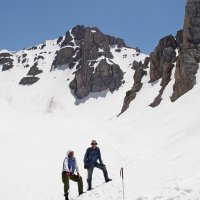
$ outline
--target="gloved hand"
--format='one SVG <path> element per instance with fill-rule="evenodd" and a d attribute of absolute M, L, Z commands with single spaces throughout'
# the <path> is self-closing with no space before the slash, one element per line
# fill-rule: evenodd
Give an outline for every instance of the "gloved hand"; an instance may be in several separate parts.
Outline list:
<path fill-rule="evenodd" d="M 72 174 L 72 172 L 66 172 L 67 177 L 68 176 L 71 176 Z"/>
<path fill-rule="evenodd" d="M 103 163 L 101 163 L 101 166 L 105 167 L 106 165 Z"/>
<path fill-rule="evenodd" d="M 88 166 L 84 165 L 84 169 L 87 169 L 87 167 Z"/>

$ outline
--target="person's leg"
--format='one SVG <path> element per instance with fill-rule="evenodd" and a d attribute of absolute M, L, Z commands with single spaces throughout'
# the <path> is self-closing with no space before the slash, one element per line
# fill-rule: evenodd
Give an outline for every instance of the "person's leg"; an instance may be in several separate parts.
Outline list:
<path fill-rule="evenodd" d="M 69 185 L 69 178 L 66 174 L 66 172 L 62 172 L 62 181 L 64 184 L 64 195 L 66 198 L 66 200 L 68 199 L 68 195 Z"/>
<path fill-rule="evenodd" d="M 74 181 L 78 183 L 78 189 L 79 195 L 83 194 L 83 184 L 82 177 L 80 177 L 76 175 L 72 175 L 71 177 L 70 175 L 70 180 Z"/>
<path fill-rule="evenodd" d="M 91 167 L 87 169 L 88 171 L 87 184 L 88 182 L 88 190 L 91 190 L 92 188 L 92 176 L 94 167 Z"/>
<path fill-rule="evenodd" d="M 110 181 L 112 179 L 109 179 L 107 170 L 105 165 L 104 165 L 97 163 L 96 162 L 95 167 L 96 167 L 101 170 L 103 171 L 104 177 L 106 182 Z"/>

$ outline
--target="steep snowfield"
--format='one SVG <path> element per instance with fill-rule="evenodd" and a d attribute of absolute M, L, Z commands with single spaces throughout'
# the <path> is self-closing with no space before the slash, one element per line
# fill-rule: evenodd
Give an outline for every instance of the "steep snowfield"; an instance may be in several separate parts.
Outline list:
<path fill-rule="evenodd" d="M 148 106 L 154 99 L 160 89 L 159 82 L 152 85 L 148 83 L 148 77 L 143 78 L 143 87 L 126 112 L 118 118 L 116 117 L 122 106 L 125 93 L 133 84 L 133 71 L 130 65 L 134 59 L 141 60 L 146 56 L 142 54 L 133 58 L 134 50 L 124 48 L 121 53 L 116 53 L 113 48 L 114 60 L 125 72 L 125 84 L 117 91 L 112 94 L 108 92 L 102 92 L 100 97 L 95 93 L 86 101 L 77 101 L 72 95 L 68 85 L 73 76 L 73 70 L 56 70 L 50 73 L 50 65 L 44 63 L 43 68 L 47 72 L 40 75 L 41 79 L 31 87 L 22 87 L 17 84 L 22 75 L 27 73 L 22 66 L 0 74 L 0 119 L 1 123 L 0 134 L 0 189 L 0 197 L 4 200 L 59 200 L 63 199 L 63 186 L 61 179 L 62 162 L 68 149 L 74 149 L 84 182 L 84 189 L 87 190 L 86 179 L 86 172 L 83 168 L 83 156 L 92 139 L 96 139 L 102 151 L 103 160 L 107 166 L 112 182 L 107 184 L 103 184 L 104 180 L 101 172 L 95 169 L 93 182 L 94 190 L 77 198 L 77 185 L 71 181 L 71 198 L 82 200 L 113 200 L 122 199 L 121 181 L 119 173 L 121 167 L 125 168 L 125 194 L 126 200 L 143 200 L 147 199 L 176 200 L 196 200 L 200 198 L 200 123 L 200 109 L 199 105 L 200 99 L 200 72 L 198 76 L 198 82 L 194 89 L 182 97 L 176 103 L 171 103 L 169 99 L 172 93 L 173 81 L 168 85 L 163 96 L 164 98 L 160 106 L 154 109 Z M 49 64 L 55 56 L 49 54 Z M 122 57 L 127 54 L 126 58 Z"/>

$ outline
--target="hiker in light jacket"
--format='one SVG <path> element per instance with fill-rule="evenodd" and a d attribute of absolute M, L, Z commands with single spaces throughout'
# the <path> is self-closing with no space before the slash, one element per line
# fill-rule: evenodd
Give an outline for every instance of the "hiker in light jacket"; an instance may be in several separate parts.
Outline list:
<path fill-rule="evenodd" d="M 76 158 L 74 156 L 74 152 L 71 150 L 70 149 L 67 153 L 67 155 L 64 160 L 63 163 L 62 180 L 64 184 L 64 192 L 65 200 L 68 200 L 69 181 L 70 180 L 74 181 L 78 183 L 78 189 L 79 195 L 83 194 L 83 186 L 82 177 L 80 176 L 77 164 Z M 78 174 L 75 174 L 75 170 L 76 172 Z"/>
<path fill-rule="evenodd" d="M 84 168 L 87 169 L 88 173 L 87 181 L 88 183 L 88 190 L 91 190 L 92 188 L 92 177 L 93 171 L 95 167 L 98 168 L 103 171 L 104 177 L 106 182 L 113 180 L 108 177 L 108 173 L 105 165 L 102 160 L 101 155 L 100 149 L 97 146 L 97 142 L 94 140 L 92 140 L 91 145 L 87 150 L 84 157 Z M 99 162 L 96 161 L 100 160 L 99 161 Z"/>

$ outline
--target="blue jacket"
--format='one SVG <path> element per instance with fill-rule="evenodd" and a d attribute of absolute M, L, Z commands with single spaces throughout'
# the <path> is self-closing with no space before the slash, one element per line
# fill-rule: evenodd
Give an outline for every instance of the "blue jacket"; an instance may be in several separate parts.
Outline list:
<path fill-rule="evenodd" d="M 78 169 L 77 162 L 75 157 L 70 157 L 66 156 L 63 163 L 63 171 L 70 172 L 71 172 L 73 176 L 75 174 L 75 170 L 76 172 L 80 171 Z"/>
<path fill-rule="evenodd" d="M 100 164 L 104 163 L 103 162 L 101 158 L 101 153 L 99 148 L 97 146 L 95 149 L 91 147 L 89 147 L 86 151 L 84 158 L 84 166 L 88 167 L 86 168 L 94 167 L 98 160 L 99 160 Z"/>

